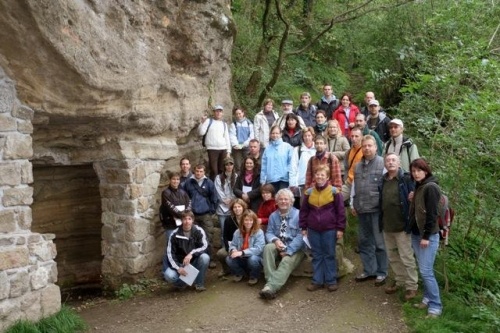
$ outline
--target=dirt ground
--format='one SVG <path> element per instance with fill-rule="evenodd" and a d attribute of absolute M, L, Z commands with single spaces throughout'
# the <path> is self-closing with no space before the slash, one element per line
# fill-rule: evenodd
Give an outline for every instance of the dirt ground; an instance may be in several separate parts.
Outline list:
<path fill-rule="evenodd" d="M 255 286 L 251 287 L 244 282 L 236 283 L 231 280 L 217 279 L 218 269 L 208 271 L 206 283 L 207 291 L 198 294 L 193 290 L 176 291 L 165 283 L 147 296 L 139 296 L 125 301 L 107 300 L 99 297 L 83 304 L 72 304 L 89 325 L 89 332 L 124 333 L 151 332 L 343 332 L 383 332 L 388 333 L 409 332 L 402 318 L 402 295 L 386 295 L 383 287 L 375 287 L 373 281 L 355 283 L 353 273 L 339 280 L 339 291 L 329 292 L 324 289 L 313 292 L 305 290 L 311 279 L 302 277 L 291 277 L 276 299 L 269 301 L 259 298 L 258 292 L 264 285 L 263 279 Z"/>

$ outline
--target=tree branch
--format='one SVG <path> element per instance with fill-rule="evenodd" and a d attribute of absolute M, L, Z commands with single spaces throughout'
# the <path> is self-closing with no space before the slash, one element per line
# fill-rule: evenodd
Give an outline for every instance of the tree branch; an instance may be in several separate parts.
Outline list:
<path fill-rule="evenodd" d="M 296 55 L 301 53 L 307 50 L 315 43 L 326 33 L 332 29 L 334 25 L 356 19 L 369 13 L 381 10 L 385 10 L 398 7 L 414 1 L 416 0 L 406 0 L 393 5 L 383 5 L 371 8 L 360 12 L 361 13 L 355 13 L 365 8 L 375 0 L 368 0 L 363 3 L 332 18 L 329 23 L 327 27 L 321 31 L 308 42 L 305 46 L 300 49 L 293 51 L 287 53 L 286 55 Z M 356 14 L 349 16 L 354 13 Z"/>

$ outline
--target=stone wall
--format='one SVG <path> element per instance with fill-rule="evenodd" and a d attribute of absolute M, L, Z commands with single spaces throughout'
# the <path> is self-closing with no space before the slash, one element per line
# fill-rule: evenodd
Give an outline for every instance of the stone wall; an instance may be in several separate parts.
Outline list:
<path fill-rule="evenodd" d="M 18 319 L 36 320 L 59 311 L 61 302 L 59 288 L 55 283 L 57 279 L 57 269 L 55 261 L 56 251 L 53 234 L 41 234 L 31 232 L 32 215 L 30 206 L 32 203 L 33 189 L 30 185 L 33 181 L 32 166 L 29 160 L 33 154 L 31 137 L 32 129 L 31 121 L 34 111 L 22 105 L 17 100 L 13 83 L 0 68 L 0 332 Z"/>
<path fill-rule="evenodd" d="M 223 104 L 228 111 L 232 107 L 230 58 L 235 29 L 228 0 L 198 1 L 161 0 L 157 1 L 116 0 L 66 1 L 38 0 L 1 0 L 0 5 L 0 66 L 1 74 L 0 101 L 0 258 L 3 265 L 0 277 L 0 318 L 3 326 L 19 317 L 34 319 L 50 314 L 59 308 L 59 289 L 54 283 L 57 278 L 53 237 L 32 232 L 30 204 L 43 192 L 33 193 L 32 163 L 36 168 L 82 167 L 95 170 L 99 190 L 101 234 L 100 251 L 102 255 L 101 271 L 104 283 L 115 289 L 122 283 L 158 274 L 165 241 L 157 214 L 164 170 L 178 168 L 178 158 L 186 154 L 193 158 L 193 164 L 199 163 L 201 146 L 196 132 L 201 116 L 215 104 Z M 58 216 L 62 209 L 53 213 L 54 226 L 71 217 L 71 210 L 66 210 L 66 216 Z M 61 197 L 63 207 L 71 207 L 70 198 Z M 60 230 L 47 227 L 42 231 L 60 235 Z M 48 217 L 45 225 L 50 225 L 49 211 L 37 215 Z M 29 286 L 20 288 L 20 281 L 29 281 Z"/>

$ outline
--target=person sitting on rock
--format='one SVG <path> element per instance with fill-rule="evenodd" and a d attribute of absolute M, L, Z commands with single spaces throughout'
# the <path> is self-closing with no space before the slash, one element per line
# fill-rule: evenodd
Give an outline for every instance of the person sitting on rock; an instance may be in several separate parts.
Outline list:
<path fill-rule="evenodd" d="M 286 188 L 278 191 L 276 195 L 278 210 L 271 214 L 267 230 L 265 236 L 268 243 L 264 248 L 263 258 L 263 262 L 266 284 L 259 294 L 263 299 L 274 299 L 281 288 L 286 282 L 293 270 L 301 263 L 305 256 L 304 249 L 304 243 L 299 223 L 299 210 L 293 207 L 294 195 L 290 190 Z M 275 264 L 277 259 L 280 259 L 279 265 Z"/>
<path fill-rule="evenodd" d="M 196 291 L 201 292 L 206 290 L 204 283 L 206 271 L 210 262 L 210 258 L 207 252 L 209 244 L 205 233 L 202 228 L 193 224 L 194 220 L 194 214 L 190 211 L 186 211 L 182 213 L 182 226 L 175 230 L 171 237 L 167 247 L 167 252 L 168 266 L 164 272 L 164 277 L 167 282 L 172 283 L 177 289 L 185 289 L 186 285 L 179 277 L 188 275 L 185 267 L 190 264 L 200 271 L 194 281 Z"/>

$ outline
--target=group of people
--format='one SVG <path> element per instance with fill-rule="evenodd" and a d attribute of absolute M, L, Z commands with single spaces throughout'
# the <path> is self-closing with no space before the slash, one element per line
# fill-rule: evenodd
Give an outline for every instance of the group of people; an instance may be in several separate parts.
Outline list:
<path fill-rule="evenodd" d="M 433 271 L 434 260 L 439 246 L 439 228 L 437 220 L 440 189 L 428 163 L 419 156 L 417 146 L 403 134 L 404 125 L 401 119 L 391 119 L 383 110 L 372 92 L 365 93 L 365 106 L 360 109 L 352 101 L 351 94 L 343 93 L 339 101 L 333 94 L 332 85 L 323 86 L 324 95 L 318 103 L 312 105 L 310 93 L 300 94 L 300 105 L 294 110 L 292 100 L 282 100 L 282 115 L 274 110 L 274 101 L 265 99 L 262 110 L 250 121 L 241 107 L 234 107 L 232 124 L 223 120 L 223 106 L 215 105 L 212 118 L 202 117 L 198 130 L 204 140 L 208 154 L 209 176 L 205 176 L 205 164 L 196 165 L 192 174 L 189 159 L 181 159 L 181 172 L 170 174 L 170 185 L 162 192 L 162 207 L 160 217 L 165 228 L 168 242 L 163 268 L 165 279 L 180 288 L 186 287 L 178 277 L 185 274 L 184 267 L 190 263 L 201 271 L 195 281 L 195 290 L 204 291 L 204 274 L 207 267 L 216 267 L 212 246 L 214 226 L 212 216 L 216 213 L 221 231 L 221 246 L 216 255 L 221 264 L 220 277 L 231 274 L 237 283 L 247 276 L 249 285 L 255 285 L 264 270 L 265 284 L 259 295 L 266 299 L 274 299 L 293 271 L 302 261 L 307 250 L 312 254 L 313 277 L 307 290 L 314 291 L 323 288 L 332 291 L 338 290 L 336 254 L 337 241 L 341 243 L 346 225 L 346 206 L 359 219 L 358 246 L 363 269 L 354 279 L 359 282 L 374 280 L 375 286 L 386 285 L 385 292 L 391 294 L 404 287 L 406 300 L 416 298 L 418 285 L 417 263 L 423 282 L 423 299 L 414 306 L 428 310 L 428 317 L 438 317 L 442 311 L 439 290 Z M 394 282 L 386 284 L 389 263 L 394 273 Z"/>

